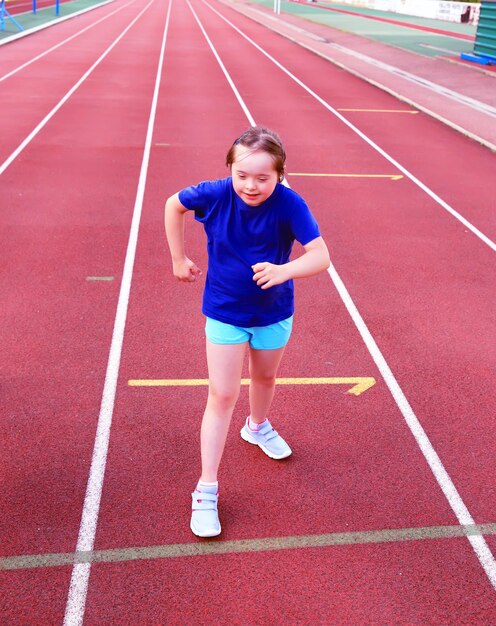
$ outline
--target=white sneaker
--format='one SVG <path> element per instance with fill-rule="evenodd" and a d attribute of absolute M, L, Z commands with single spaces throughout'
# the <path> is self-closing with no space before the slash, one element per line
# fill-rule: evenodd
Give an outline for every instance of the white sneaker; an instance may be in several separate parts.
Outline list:
<path fill-rule="evenodd" d="M 195 490 L 192 494 L 192 514 L 190 526 L 193 533 L 200 537 L 213 537 L 221 534 L 221 527 L 218 516 L 217 504 L 218 500 L 218 494 L 214 494 L 206 492 L 202 492 Z"/>
<path fill-rule="evenodd" d="M 252 430 L 248 425 L 249 416 L 240 432 L 242 438 L 249 443 L 259 446 L 270 458 L 278 460 L 288 457 L 292 454 L 292 450 L 282 437 L 280 436 L 267 419 L 262 423 L 257 431 Z"/>

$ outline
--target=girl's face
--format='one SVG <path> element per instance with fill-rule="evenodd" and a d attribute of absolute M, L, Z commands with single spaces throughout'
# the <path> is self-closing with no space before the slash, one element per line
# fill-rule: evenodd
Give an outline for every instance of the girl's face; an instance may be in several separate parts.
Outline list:
<path fill-rule="evenodd" d="M 242 145 L 238 145 L 235 149 L 235 157 L 231 169 L 233 185 L 236 194 L 248 205 L 256 207 L 266 200 L 273 192 L 280 177 L 274 167 L 274 163 L 271 155 L 263 151 L 254 151 Z"/>

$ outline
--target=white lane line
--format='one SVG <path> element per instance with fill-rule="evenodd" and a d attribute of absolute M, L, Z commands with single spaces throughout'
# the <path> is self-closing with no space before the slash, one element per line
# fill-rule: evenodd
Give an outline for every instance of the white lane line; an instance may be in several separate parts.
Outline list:
<path fill-rule="evenodd" d="M 344 284 L 331 262 L 328 272 L 344 304 L 364 342 L 386 383 L 398 407 L 415 439 L 435 478 L 458 520 L 460 525 L 475 525 L 474 521 L 434 448 L 394 376 L 372 335 L 368 329 Z M 493 587 L 496 589 L 496 562 L 492 553 L 483 537 L 467 537 Z M 250 39 L 206 2 L 201 0 L 225 21 L 252 43 Z M 197 20 L 199 21 L 190 4 L 189 5 Z M 212 50 L 214 45 L 207 39 Z M 261 50 L 258 45 L 254 44 L 257 48 Z M 217 59 L 219 54 L 215 53 Z"/>
<path fill-rule="evenodd" d="M 384 357 L 358 310 L 338 273 L 331 261 L 328 272 L 356 327 L 388 387 L 394 399 L 441 489 L 461 525 L 471 525 L 475 523 L 449 475 L 445 469 L 440 458 L 436 452 Z M 471 544 L 492 585 L 496 590 L 496 562 L 485 540 L 479 541 L 479 537 L 467 537 Z"/>
<path fill-rule="evenodd" d="M 99 513 L 108 448 L 124 334 L 134 264 L 147 175 L 159 92 L 172 3 L 170 0 L 166 18 L 146 136 L 143 156 L 125 260 L 110 349 L 93 453 L 77 543 L 76 552 L 93 550 Z M 64 626 L 80 626 L 83 621 L 91 564 L 76 564 L 73 569 L 64 620 Z"/>
<path fill-rule="evenodd" d="M 0 175 L 4 173 L 5 171 L 24 149 L 46 125 L 74 93 L 84 82 L 105 58 L 148 9 L 155 0 L 150 0 L 147 5 L 143 8 L 123 31 L 77 82 L 30 133 L 4 162 L 0 167 Z"/>
<path fill-rule="evenodd" d="M 427 80 L 363 54 L 335 43 L 329 43 L 330 46 L 344 53 L 359 59 L 369 64 L 380 68 L 392 74 L 398 75 L 404 79 L 421 86 L 461 104 L 491 116 L 496 117 L 496 108 L 490 105 L 474 99 Z"/>
<path fill-rule="evenodd" d="M 368 144 L 376 151 L 398 169 L 417 186 L 429 196 L 437 203 L 459 221 L 489 247 L 496 252 L 496 243 L 478 229 L 426 185 L 423 183 L 408 170 L 380 147 L 346 118 L 319 96 L 273 57 L 220 13 L 205 0 L 202 0 L 208 7 L 265 56 L 294 81 L 321 104 Z"/>
<path fill-rule="evenodd" d="M 251 126 L 256 126 L 256 124 L 234 83 L 231 78 L 218 54 L 193 8 L 188 0 L 186 0 L 188 5 L 206 40 L 219 65 L 236 97 Z"/>
<path fill-rule="evenodd" d="M 111 17 L 125 8 L 135 3 L 137 0 L 133 0 L 122 6 L 96 21 L 62 41 L 55 45 L 14 69 L 0 78 L 0 82 L 5 80 L 48 54 L 79 36 L 105 20 Z"/>
<path fill-rule="evenodd" d="M 462 51 L 455 51 L 448 49 L 424 43 L 419 43 L 418 46 L 421 47 L 438 51 L 445 53 L 449 53 L 449 54 L 458 56 L 461 52 Z"/>
<path fill-rule="evenodd" d="M 116 0 L 108 0 L 100 4 L 91 6 L 89 7 L 62 17 L 58 17 L 48 22 L 46 22 L 40 25 L 15 34 L 0 41 L 0 46 L 3 45 L 45 29 L 51 26 L 79 16 L 85 13 L 102 7 Z M 26 11 L 17 15 L 24 15 L 32 11 Z M 41 12 L 49 9 L 45 8 L 38 10 Z"/>

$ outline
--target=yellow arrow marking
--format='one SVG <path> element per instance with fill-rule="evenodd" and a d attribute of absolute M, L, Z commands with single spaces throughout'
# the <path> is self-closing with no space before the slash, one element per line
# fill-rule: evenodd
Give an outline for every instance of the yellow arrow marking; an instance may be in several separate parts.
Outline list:
<path fill-rule="evenodd" d="M 399 110 L 377 109 L 371 109 L 349 108 L 339 108 L 338 111 L 353 112 L 367 112 L 390 113 L 400 113 L 413 114 L 417 114 L 420 112 L 416 110 Z"/>
<path fill-rule="evenodd" d="M 332 377 L 330 378 L 276 378 L 276 384 L 281 385 L 306 384 L 307 385 L 322 385 L 335 384 L 354 385 L 346 392 L 357 396 L 364 392 L 373 386 L 376 382 L 373 377 Z M 209 379 L 138 379 L 128 381 L 128 386 L 157 387 L 190 386 L 207 386 L 209 383 Z M 250 379 L 241 379 L 241 385 L 249 385 Z"/>
<path fill-rule="evenodd" d="M 356 178 L 386 178 L 394 181 L 402 179 L 404 175 L 397 175 L 375 174 L 357 174 L 323 173 L 288 173 L 288 176 L 296 176 L 319 177 L 333 177 Z"/>

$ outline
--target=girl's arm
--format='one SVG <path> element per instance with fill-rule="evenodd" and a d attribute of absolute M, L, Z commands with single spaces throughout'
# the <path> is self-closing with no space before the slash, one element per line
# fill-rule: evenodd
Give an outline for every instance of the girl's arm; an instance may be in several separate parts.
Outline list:
<path fill-rule="evenodd" d="M 178 280 L 186 282 L 194 282 L 201 271 L 185 254 L 184 241 L 184 228 L 185 216 L 187 209 L 183 206 L 179 200 L 177 192 L 167 200 L 165 206 L 165 226 L 167 239 L 171 255 L 173 267 L 173 274 Z"/>
<path fill-rule="evenodd" d="M 328 268 L 330 264 L 330 259 L 328 249 L 322 237 L 318 237 L 302 247 L 306 250 L 303 255 L 294 260 L 282 265 L 276 265 L 271 263 L 265 262 L 258 263 L 251 267 L 254 272 L 253 279 L 263 290 L 291 279 L 307 277 L 314 275 Z"/>

